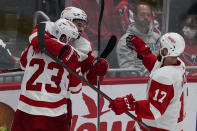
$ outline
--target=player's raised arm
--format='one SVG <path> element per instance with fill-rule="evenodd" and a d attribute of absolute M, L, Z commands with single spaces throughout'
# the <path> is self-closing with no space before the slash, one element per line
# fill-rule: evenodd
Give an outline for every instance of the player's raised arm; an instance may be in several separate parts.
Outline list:
<path fill-rule="evenodd" d="M 149 46 L 140 38 L 135 35 L 128 35 L 126 39 L 127 47 L 131 49 L 131 50 L 135 50 L 139 59 L 141 59 L 144 65 L 148 70 L 150 73 L 152 69 L 157 59 L 157 58 L 152 52 Z"/>

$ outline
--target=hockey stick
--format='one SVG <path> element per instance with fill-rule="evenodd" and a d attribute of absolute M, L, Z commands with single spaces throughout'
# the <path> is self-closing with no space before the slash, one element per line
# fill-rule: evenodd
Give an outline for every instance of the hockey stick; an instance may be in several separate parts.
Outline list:
<path fill-rule="evenodd" d="M 47 15 L 42 11 L 37 11 L 34 13 L 33 24 L 34 26 L 39 23 L 43 21 L 51 21 L 48 15 Z"/>
<path fill-rule="evenodd" d="M 114 36 L 111 36 L 109 40 L 107 45 L 103 51 L 100 56 L 102 58 L 107 58 L 108 55 L 109 57 L 109 55 L 115 46 L 117 41 L 117 40 L 116 36 L 112 35 Z"/>
<path fill-rule="evenodd" d="M 104 8 L 104 0 L 99 1 L 102 3 L 100 3 L 101 5 L 100 12 L 98 24 L 98 57 L 97 62 L 101 61 L 100 60 L 100 40 L 101 26 L 103 16 Z M 97 131 L 100 131 L 100 95 L 98 92 L 97 99 Z M 98 75 L 97 80 L 97 87 L 99 91 L 100 89 L 100 78 Z"/>
<path fill-rule="evenodd" d="M 55 61 L 66 69 L 71 73 L 82 81 L 84 82 L 95 91 L 101 95 L 106 99 L 109 101 L 112 101 L 112 99 L 103 92 L 99 90 L 93 85 L 88 82 L 84 77 L 79 75 L 63 63 L 61 60 L 54 56 L 50 53 L 49 53 L 47 49 L 46 49 L 44 36 L 45 30 L 45 23 L 40 23 L 38 26 L 38 40 L 41 51 L 50 57 Z M 128 112 L 124 112 L 134 120 L 138 122 L 145 128 L 149 131 L 150 131 L 150 127 L 146 125 L 146 124 L 141 121 L 136 117 L 129 112 L 127 111 Z"/>

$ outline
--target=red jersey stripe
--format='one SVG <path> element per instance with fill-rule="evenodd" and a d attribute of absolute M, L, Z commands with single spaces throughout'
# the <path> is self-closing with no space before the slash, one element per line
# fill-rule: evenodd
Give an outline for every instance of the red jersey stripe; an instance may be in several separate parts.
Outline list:
<path fill-rule="evenodd" d="M 57 108 L 65 104 L 67 104 L 67 100 L 68 99 L 64 98 L 56 102 L 52 102 L 40 101 L 33 100 L 23 95 L 20 95 L 20 101 L 22 101 L 27 104 L 32 106 L 39 107 L 53 108 Z"/>

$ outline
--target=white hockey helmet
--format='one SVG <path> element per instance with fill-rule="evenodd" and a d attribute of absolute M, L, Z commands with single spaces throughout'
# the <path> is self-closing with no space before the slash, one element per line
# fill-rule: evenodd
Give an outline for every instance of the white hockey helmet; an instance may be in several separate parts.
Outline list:
<path fill-rule="evenodd" d="M 161 35 L 160 41 L 159 39 L 161 45 L 161 49 L 167 48 L 166 49 L 168 50 L 168 54 L 164 57 L 171 56 L 175 56 L 175 57 L 180 55 L 180 54 L 184 52 L 185 46 L 185 41 L 183 37 L 179 34 L 178 33 L 170 32 L 171 33 L 167 33 L 162 36 Z"/>
<path fill-rule="evenodd" d="M 54 24 L 53 28 L 52 29 L 52 35 L 58 39 L 59 40 L 61 39 L 59 38 L 63 35 L 66 35 L 67 41 L 68 42 L 74 39 L 77 39 L 79 35 L 78 29 L 77 28 L 71 21 L 64 19 L 58 19 Z"/>
<path fill-rule="evenodd" d="M 73 20 L 77 19 L 82 20 L 86 22 L 88 22 L 87 17 L 87 15 L 82 9 L 74 7 L 70 6 L 72 7 L 67 7 L 61 12 L 61 16 L 59 17 L 72 21 L 73 23 Z"/>

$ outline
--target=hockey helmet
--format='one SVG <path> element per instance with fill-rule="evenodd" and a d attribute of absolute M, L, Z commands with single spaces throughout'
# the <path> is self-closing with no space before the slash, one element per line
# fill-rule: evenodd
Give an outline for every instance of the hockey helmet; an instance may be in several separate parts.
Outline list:
<path fill-rule="evenodd" d="M 161 50 L 165 48 L 168 50 L 168 54 L 164 57 L 171 56 L 175 56 L 175 57 L 180 55 L 180 54 L 184 52 L 185 46 L 185 41 L 183 37 L 179 34 L 178 33 L 170 32 L 171 33 L 167 33 L 162 36 L 161 37 L 159 41 L 161 45 Z"/>
<path fill-rule="evenodd" d="M 58 19 L 54 24 L 53 28 L 52 29 L 52 35 L 58 39 L 59 40 L 61 39 L 59 38 L 63 35 L 65 35 L 67 39 L 67 43 L 68 42 L 70 41 L 78 38 L 79 34 L 77 27 L 70 21 L 65 19 Z"/>
<path fill-rule="evenodd" d="M 77 19 L 82 20 L 86 22 L 88 22 L 87 18 L 87 14 L 81 9 L 74 7 L 67 7 L 61 12 L 61 16 L 59 17 L 72 21 L 73 23 L 73 20 Z"/>

